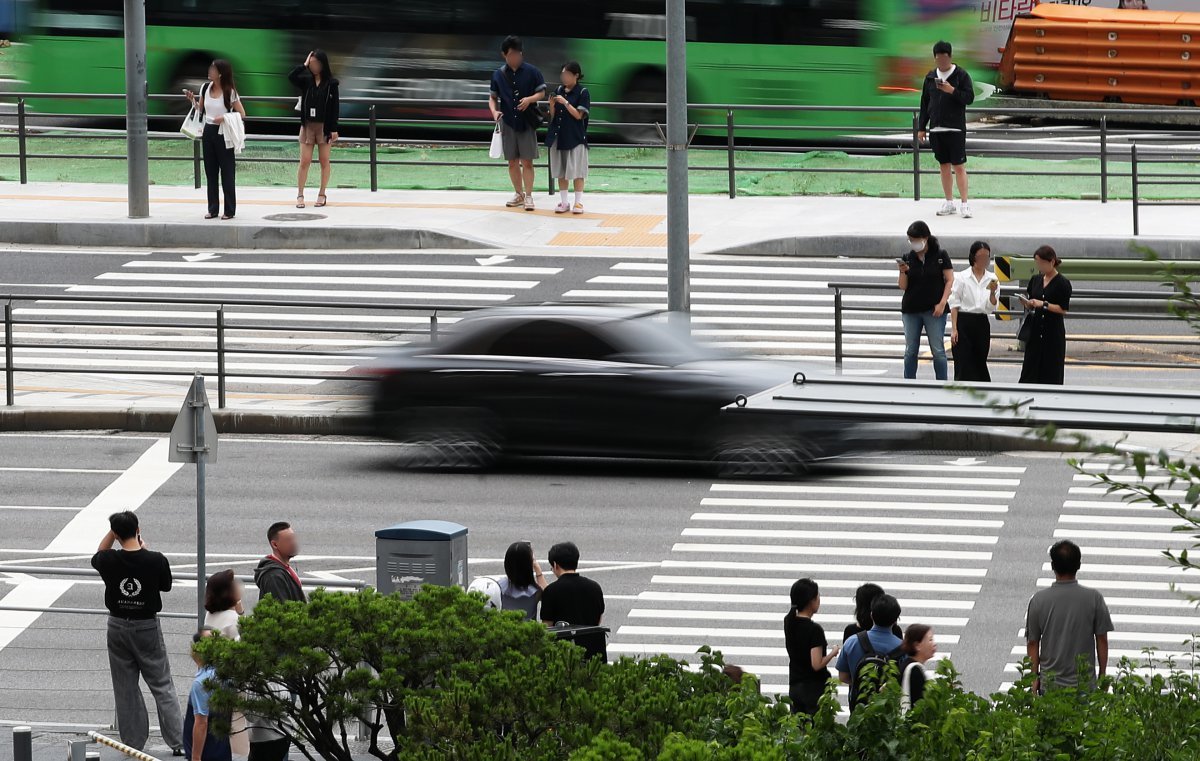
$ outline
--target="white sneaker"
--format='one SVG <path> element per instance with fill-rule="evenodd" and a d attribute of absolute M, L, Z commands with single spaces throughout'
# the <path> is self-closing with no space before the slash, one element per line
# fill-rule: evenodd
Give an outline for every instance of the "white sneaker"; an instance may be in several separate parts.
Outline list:
<path fill-rule="evenodd" d="M 960 213 L 963 218 L 972 218 L 973 214 L 969 203 L 962 203 Z"/>
<path fill-rule="evenodd" d="M 944 202 L 941 208 L 937 213 L 937 216 L 947 216 L 956 214 L 957 209 L 954 201 L 948 200 Z"/>

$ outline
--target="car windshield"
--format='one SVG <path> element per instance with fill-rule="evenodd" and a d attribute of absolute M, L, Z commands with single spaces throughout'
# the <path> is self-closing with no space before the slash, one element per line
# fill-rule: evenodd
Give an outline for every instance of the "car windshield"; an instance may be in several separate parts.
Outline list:
<path fill-rule="evenodd" d="M 621 350 L 619 356 L 623 361 L 673 366 L 693 362 L 728 358 L 728 354 L 716 347 L 698 342 L 689 335 L 686 329 L 670 322 L 667 314 L 656 314 L 619 321 L 614 327 Z"/>

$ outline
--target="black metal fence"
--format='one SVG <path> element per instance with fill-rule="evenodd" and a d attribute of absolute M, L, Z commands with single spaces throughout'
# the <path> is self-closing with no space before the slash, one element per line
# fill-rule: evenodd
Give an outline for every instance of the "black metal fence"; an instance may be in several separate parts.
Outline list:
<path fill-rule="evenodd" d="M 918 112 L 904 107 L 695 104 L 688 106 L 692 132 L 706 138 L 689 148 L 698 159 L 688 169 L 695 173 L 726 173 L 729 198 L 738 195 L 738 175 L 744 173 L 866 174 L 908 177 L 909 195 L 914 201 L 922 198 L 922 179 L 938 175 L 937 169 L 921 165 L 929 151 L 918 138 Z M 1112 107 L 1098 116 L 1095 109 L 977 107 L 970 112 L 988 123 L 987 129 L 973 130 L 972 157 L 1051 158 L 1032 169 L 972 169 L 973 177 L 1094 178 L 1096 192 L 1087 196 L 1107 204 L 1112 180 L 1130 181 L 1134 235 L 1140 234 L 1140 210 L 1147 205 L 1200 205 L 1200 201 L 1173 200 L 1149 201 L 1140 196 L 1147 186 L 1200 186 L 1200 178 L 1162 169 L 1200 160 L 1199 141 L 1184 135 L 1146 135 L 1147 130 L 1109 124 L 1109 117 L 1168 118 L 1185 117 L 1194 121 L 1194 109 Z M 368 148 L 368 158 L 337 158 L 333 164 L 368 166 L 371 191 L 378 191 L 380 169 L 410 166 L 494 167 L 494 162 L 395 159 L 380 156 L 381 149 L 410 146 L 487 148 L 490 121 L 417 117 L 381 117 L 379 112 L 480 108 L 475 101 L 345 98 L 342 103 L 367 115 L 341 119 L 347 136 L 338 142 Z M 27 183 L 29 161 L 50 159 L 125 160 L 123 155 L 31 153 L 27 142 L 35 130 L 39 139 L 108 139 L 125 134 L 121 129 L 62 130 L 61 125 L 99 118 L 93 113 L 29 113 L 28 99 L 93 102 L 124 100 L 122 94 L 22 93 L 7 94 L 17 105 L 10 125 L 17 137 L 17 152 L 0 153 L 0 158 L 17 159 L 20 183 Z M 911 165 L 904 168 L 861 167 L 853 168 L 746 164 L 738 156 L 795 154 L 848 149 L 861 156 L 911 155 Z M 623 142 L 591 141 L 594 147 L 662 146 L 660 124 L 653 121 L 594 121 L 591 130 L 604 137 L 624 136 Z M 664 103 L 607 102 L 594 104 L 595 109 L 650 118 L 666 112 Z M 150 156 L 153 162 L 192 162 L 194 186 L 200 188 L 202 177 L 200 146 L 196 143 L 190 156 Z M 280 114 L 295 98 L 245 97 L 246 104 L 268 106 Z M 445 137 L 381 138 L 379 130 L 416 129 Z M 664 165 L 592 164 L 593 169 L 622 170 L 634 168 L 666 171 Z M 1055 168 L 1055 160 L 1096 159 L 1095 168 Z M 253 124 L 295 124 L 295 115 L 253 117 Z M 293 164 L 294 158 L 243 156 L 241 162 Z M 176 133 L 151 134 L 154 142 L 187 139 Z M 180 95 L 154 95 L 150 102 L 179 102 Z M 1096 126 L 1064 125 L 1071 119 L 1093 120 Z M 1029 126 L 1030 120 L 1054 120 L 1058 126 Z M 891 123 L 880 126 L 859 123 L 866 117 Z M 825 122 L 831 114 L 846 118 L 843 124 Z M 279 135 L 273 140 L 293 142 L 294 138 Z M 475 135 L 463 140 L 464 131 Z"/>

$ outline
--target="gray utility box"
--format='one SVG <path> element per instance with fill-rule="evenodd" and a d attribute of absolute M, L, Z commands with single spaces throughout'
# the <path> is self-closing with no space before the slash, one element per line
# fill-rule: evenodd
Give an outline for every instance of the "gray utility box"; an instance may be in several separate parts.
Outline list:
<path fill-rule="evenodd" d="M 376 531 L 377 559 L 377 590 L 384 594 L 399 593 L 406 599 L 411 599 L 424 584 L 465 587 L 468 576 L 467 528 L 456 523 L 434 520 L 418 520 L 404 523 Z"/>

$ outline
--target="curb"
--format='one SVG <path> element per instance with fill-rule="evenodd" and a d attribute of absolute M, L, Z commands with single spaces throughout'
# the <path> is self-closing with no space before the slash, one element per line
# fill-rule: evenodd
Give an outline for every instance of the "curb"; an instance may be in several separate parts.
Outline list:
<path fill-rule="evenodd" d="M 963 259 L 971 244 L 981 236 L 989 242 L 995 255 L 1022 254 L 1029 255 L 1041 245 L 1052 245 L 1064 258 L 1117 259 L 1142 258 L 1130 248 L 1135 244 L 1153 250 L 1164 260 L 1200 260 L 1200 240 L 1180 237 L 1076 237 L 1017 235 L 988 236 L 981 232 L 975 235 L 947 234 L 937 235 L 943 248 Z M 751 256 L 875 258 L 897 256 L 905 249 L 902 229 L 894 235 L 813 235 L 771 239 L 704 252 L 715 255 L 742 255 Z M 920 216 L 914 209 L 914 219 Z"/>
<path fill-rule="evenodd" d="M 173 409 L 0 408 L 0 432 L 60 431 L 106 431 L 152 433 L 169 433 L 179 413 Z M 1056 452 L 1075 451 L 1067 442 L 1051 442 L 1003 429 L 968 429 L 933 426 L 914 432 L 910 429 L 881 426 L 874 429 L 879 435 L 872 440 L 890 451 L 936 450 L 958 453 L 969 452 L 1038 451 Z M 367 414 L 341 412 L 323 413 L 246 411 L 212 410 L 218 431 L 227 434 L 340 436 L 368 435 L 372 427 Z"/>
<path fill-rule="evenodd" d="M 22 245 L 159 248 L 174 248 L 185 244 L 190 247 L 226 249 L 388 249 L 405 250 L 428 249 L 494 249 L 499 247 L 482 240 L 439 230 L 396 228 L 377 226 L 335 226 L 298 223 L 294 225 L 234 224 L 215 222 L 205 224 L 156 222 L 147 220 L 131 220 L 123 222 L 61 222 L 21 221 L 5 222 L 5 242 Z"/>

